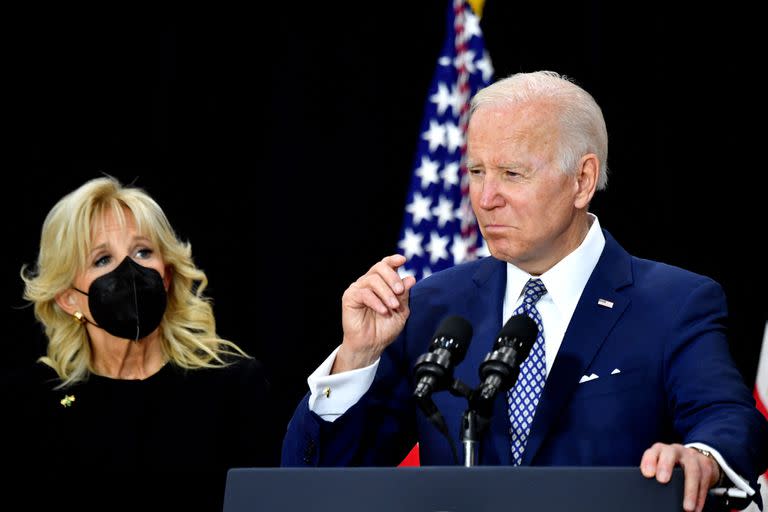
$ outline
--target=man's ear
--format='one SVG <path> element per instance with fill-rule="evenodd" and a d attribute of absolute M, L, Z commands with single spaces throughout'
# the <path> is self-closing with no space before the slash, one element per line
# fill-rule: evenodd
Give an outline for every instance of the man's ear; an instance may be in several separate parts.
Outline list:
<path fill-rule="evenodd" d="M 74 312 L 79 310 L 74 296 L 75 290 L 70 288 L 54 296 L 55 300 L 58 306 L 68 314 L 72 315 Z"/>
<path fill-rule="evenodd" d="M 580 209 L 585 209 L 589 204 L 596 190 L 600 169 L 600 163 L 598 157 L 594 154 L 590 153 L 582 157 L 579 163 L 579 167 L 576 173 L 576 181 L 577 187 L 574 205 Z"/>

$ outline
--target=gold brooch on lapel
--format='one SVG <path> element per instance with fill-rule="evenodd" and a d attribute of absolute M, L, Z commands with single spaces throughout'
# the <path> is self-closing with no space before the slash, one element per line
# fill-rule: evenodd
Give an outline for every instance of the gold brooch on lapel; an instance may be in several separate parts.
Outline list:
<path fill-rule="evenodd" d="M 70 407 L 75 400 L 75 396 L 73 395 L 65 395 L 65 396 L 60 402 L 63 407 Z"/>

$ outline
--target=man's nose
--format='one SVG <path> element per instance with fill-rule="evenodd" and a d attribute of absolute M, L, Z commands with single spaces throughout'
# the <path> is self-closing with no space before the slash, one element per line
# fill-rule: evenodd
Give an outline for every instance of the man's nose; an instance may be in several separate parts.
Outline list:
<path fill-rule="evenodd" d="M 499 185 L 498 181 L 492 176 L 486 174 L 483 179 L 480 185 L 481 189 L 478 198 L 479 202 L 478 206 L 483 209 L 489 210 L 503 205 L 503 199 L 500 194 Z"/>

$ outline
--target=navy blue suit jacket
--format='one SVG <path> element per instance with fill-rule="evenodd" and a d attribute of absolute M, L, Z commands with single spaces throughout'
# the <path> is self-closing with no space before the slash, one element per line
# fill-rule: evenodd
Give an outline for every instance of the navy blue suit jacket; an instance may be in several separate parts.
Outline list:
<path fill-rule="evenodd" d="M 632 257 L 605 231 L 606 245 L 578 303 L 545 385 L 524 453 L 523 465 L 583 465 L 638 466 L 644 451 L 656 442 L 703 442 L 718 450 L 735 471 L 752 481 L 768 466 L 768 429 L 729 354 L 724 325 L 727 312 L 723 290 L 714 280 L 668 265 Z M 455 376 L 474 388 L 479 383 L 478 366 L 489 351 L 502 324 L 502 307 L 506 284 L 506 264 L 490 257 L 439 272 L 417 284 L 410 292 L 411 314 L 402 333 L 382 356 L 374 382 L 362 399 L 334 422 L 325 422 L 308 409 L 306 396 L 290 423 L 283 447 L 283 465 L 347 465 L 376 466 L 397 464 L 418 440 L 422 465 L 450 465 L 454 463 L 446 440 L 426 419 L 410 398 L 414 387 L 412 371 L 416 357 L 426 352 L 436 327 L 446 315 L 461 315 L 471 323 L 475 332 L 465 360 L 456 369 Z M 505 395 L 497 398 L 492 424 L 480 444 L 480 465 L 511 464 Z M 432 395 L 458 445 L 461 419 L 467 400 L 441 392 Z M 600 378 L 579 384 L 582 376 L 594 373 Z M 613 303 L 612 309 L 598 304 L 599 298 Z"/>

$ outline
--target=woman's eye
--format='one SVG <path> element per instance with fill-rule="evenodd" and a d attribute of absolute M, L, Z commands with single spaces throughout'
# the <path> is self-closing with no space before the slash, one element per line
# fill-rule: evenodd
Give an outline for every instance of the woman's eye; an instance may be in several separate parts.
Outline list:
<path fill-rule="evenodd" d="M 108 265 L 111 259 L 111 257 L 107 255 L 105 255 L 98 258 L 94 261 L 94 266 L 98 267 L 102 267 Z"/>
<path fill-rule="evenodd" d="M 144 259 L 148 258 L 152 255 L 153 251 L 152 249 L 144 248 L 140 249 L 136 252 L 136 257 L 140 259 Z"/>

